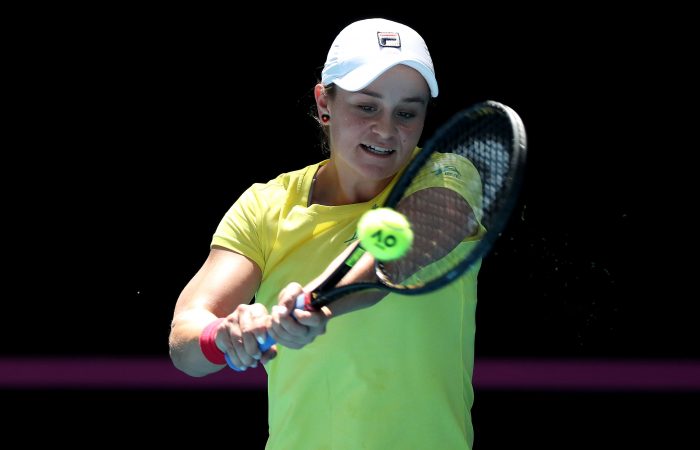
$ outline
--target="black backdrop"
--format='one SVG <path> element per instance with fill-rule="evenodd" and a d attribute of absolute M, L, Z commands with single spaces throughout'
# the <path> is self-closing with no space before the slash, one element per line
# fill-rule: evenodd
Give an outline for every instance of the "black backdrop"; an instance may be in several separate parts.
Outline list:
<path fill-rule="evenodd" d="M 26 36 L 17 64 L 17 101 L 11 121 L 18 164 L 6 165 L 6 181 L 20 170 L 25 181 L 6 183 L 7 248 L 12 249 L 2 356 L 166 356 L 170 316 L 178 294 L 206 257 L 212 232 L 227 208 L 247 186 L 322 159 L 311 111 L 312 90 L 332 39 L 343 26 L 358 18 L 381 16 L 405 22 L 423 34 L 432 52 L 441 92 L 431 112 L 425 135 L 459 109 L 482 99 L 496 99 L 518 110 L 527 126 L 530 148 L 528 171 L 518 213 L 481 271 L 476 358 L 580 358 L 676 360 L 700 360 L 694 305 L 682 293 L 676 261 L 662 242 L 677 231 L 668 214 L 673 199 L 662 192 L 675 174 L 656 156 L 675 144 L 649 110 L 670 95 L 671 86 L 651 76 L 653 50 L 644 31 L 613 17 L 589 13 L 525 22 L 491 12 L 470 11 L 469 15 L 413 13 L 376 9 L 339 15 L 299 12 L 299 20 L 255 15 L 190 15 L 185 11 L 103 14 Z M 622 417 L 641 406 L 672 408 L 681 398 L 650 394 L 646 397 L 604 397 Z M 578 403 L 573 398 L 529 397 L 529 403 L 588 412 L 600 408 L 600 403 Z M 492 421 L 477 417 L 488 438 L 499 435 Z M 495 403 L 505 405 L 514 398 L 491 392 Z M 573 423 L 566 429 L 575 434 L 581 430 Z"/>

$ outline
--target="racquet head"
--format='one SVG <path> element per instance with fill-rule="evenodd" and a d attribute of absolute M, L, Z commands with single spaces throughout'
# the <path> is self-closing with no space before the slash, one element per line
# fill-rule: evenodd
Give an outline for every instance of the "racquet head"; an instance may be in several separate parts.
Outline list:
<path fill-rule="evenodd" d="M 434 135 L 403 170 L 388 196 L 384 206 L 392 208 L 406 216 L 413 232 L 413 245 L 405 255 L 396 261 L 386 262 L 377 261 L 375 267 L 379 283 L 357 283 L 334 288 L 339 274 L 350 269 L 341 267 L 335 277 L 329 277 L 329 283 L 320 284 L 307 301 L 314 307 L 319 307 L 354 291 L 379 287 L 409 295 L 424 293 L 440 288 L 457 278 L 485 256 L 506 225 L 516 202 L 523 175 L 527 145 L 525 129 L 521 119 L 513 109 L 496 101 L 484 101 L 461 111 L 438 129 Z M 359 248 L 347 258 L 345 266 L 351 266 L 360 256 L 363 249 Z"/>

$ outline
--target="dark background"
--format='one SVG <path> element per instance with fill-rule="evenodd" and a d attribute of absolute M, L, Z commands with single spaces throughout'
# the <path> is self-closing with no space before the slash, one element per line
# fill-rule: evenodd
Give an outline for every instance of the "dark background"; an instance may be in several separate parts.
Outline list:
<path fill-rule="evenodd" d="M 211 236 L 222 215 L 246 187 L 323 159 L 312 117 L 312 91 L 332 40 L 342 27 L 356 19 L 381 16 L 404 22 L 423 35 L 432 53 L 440 89 L 424 136 L 459 109 L 486 98 L 500 101 L 520 112 L 529 134 L 529 158 L 524 190 L 516 215 L 481 271 L 476 358 L 550 358 L 649 359 L 660 362 L 700 359 L 695 305 L 681 287 L 685 269 L 672 257 L 673 241 L 685 227 L 667 187 L 682 182 L 683 163 L 668 163 L 678 141 L 666 130 L 672 120 L 659 112 L 683 85 L 657 74 L 664 63 L 653 31 L 623 17 L 577 11 L 549 20 L 523 21 L 515 11 L 510 18 L 498 11 L 480 12 L 466 7 L 467 15 L 374 9 L 341 14 L 295 12 L 301 17 L 293 20 L 281 10 L 278 20 L 261 14 L 176 11 L 102 12 L 58 26 L 45 16 L 23 33 L 14 68 L 12 131 L 15 163 L 5 165 L 6 246 L 12 268 L 6 274 L 7 294 L 0 356 L 166 356 L 169 324 L 178 294 L 206 257 Z M 570 439 L 598 446 L 669 439 L 687 429 L 682 415 L 667 413 L 697 401 L 697 393 L 556 393 L 476 392 L 477 448 L 502 448 L 508 441 L 557 446 Z M 18 404 L 57 412 L 69 399 L 88 409 L 149 404 L 142 417 L 170 413 L 188 398 L 212 405 L 217 393 L 167 392 L 28 391 L 7 393 Z M 240 392 L 237 396 L 259 406 L 234 418 L 264 423 L 264 392 Z M 264 427 L 248 432 L 263 440 Z M 21 182 L 7 182 L 19 174 Z"/>

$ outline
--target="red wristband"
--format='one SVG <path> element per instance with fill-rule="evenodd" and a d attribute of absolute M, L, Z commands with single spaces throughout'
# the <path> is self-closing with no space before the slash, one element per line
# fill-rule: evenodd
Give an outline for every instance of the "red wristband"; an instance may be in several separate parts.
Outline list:
<path fill-rule="evenodd" d="M 199 342 L 201 350 L 206 359 L 212 363 L 222 365 L 226 364 L 225 355 L 217 346 L 215 340 L 217 329 L 221 321 L 226 320 L 223 318 L 218 318 L 204 328 L 199 338 Z"/>

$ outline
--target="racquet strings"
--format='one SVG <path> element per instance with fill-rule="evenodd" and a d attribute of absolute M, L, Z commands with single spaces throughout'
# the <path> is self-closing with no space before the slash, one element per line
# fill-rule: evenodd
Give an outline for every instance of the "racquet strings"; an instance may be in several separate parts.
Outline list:
<path fill-rule="evenodd" d="M 400 288 L 415 289 L 442 279 L 454 277 L 466 270 L 465 260 L 469 266 L 485 253 L 483 238 L 491 230 L 495 233 L 500 232 L 508 215 L 505 211 L 512 203 L 509 198 L 514 185 L 514 165 L 518 163 L 517 152 L 524 143 L 524 132 L 521 136 L 519 123 L 513 123 L 513 113 L 505 109 L 490 107 L 488 105 L 479 109 L 470 109 L 455 116 L 426 146 L 431 155 L 417 168 L 409 167 L 415 174 L 395 208 L 408 218 L 415 236 L 411 250 L 401 260 L 378 264 L 378 275 L 386 282 Z"/>

